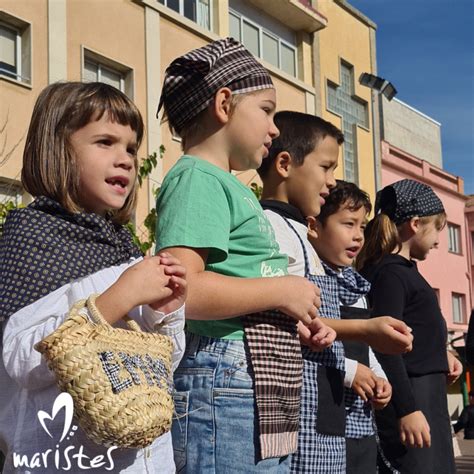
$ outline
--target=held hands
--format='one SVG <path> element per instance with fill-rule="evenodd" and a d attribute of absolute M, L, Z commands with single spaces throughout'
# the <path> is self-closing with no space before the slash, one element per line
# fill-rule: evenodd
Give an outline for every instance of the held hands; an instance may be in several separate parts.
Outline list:
<path fill-rule="evenodd" d="M 386 407 L 390 401 L 392 394 L 392 387 L 390 383 L 385 379 L 377 376 L 377 381 L 376 385 L 375 394 L 371 401 L 372 406 L 376 410 L 380 410 Z"/>
<path fill-rule="evenodd" d="M 384 354 L 395 355 L 405 353 L 412 350 L 413 336 L 410 329 L 403 321 L 387 316 L 383 316 L 370 319 L 366 321 L 366 330 L 364 336 L 364 341 L 375 350 Z"/>
<path fill-rule="evenodd" d="M 318 310 L 321 304 L 320 294 L 320 290 L 317 286 L 310 282 L 306 278 L 298 276 L 288 275 L 279 278 L 283 286 L 281 295 L 282 303 L 276 308 L 289 316 L 308 325 L 310 324 L 312 320 L 318 316 Z"/>
<path fill-rule="evenodd" d="M 461 362 L 449 351 L 447 351 L 447 356 L 448 362 L 449 372 L 447 376 L 447 380 L 448 384 L 453 384 L 459 377 L 463 371 L 463 367 Z"/>
<path fill-rule="evenodd" d="M 399 427 L 401 443 L 410 448 L 416 448 L 431 447 L 431 442 L 430 427 L 424 415 L 421 411 L 415 411 L 399 419 Z"/>
<path fill-rule="evenodd" d="M 334 341 L 336 337 L 336 331 L 323 323 L 320 318 L 316 318 L 311 321 L 311 323 L 307 326 L 300 321 L 297 326 L 300 342 L 308 347 L 315 352 L 319 352 L 329 347 Z"/>
<path fill-rule="evenodd" d="M 162 299 L 149 304 L 152 309 L 166 313 L 170 313 L 180 308 L 185 302 L 187 291 L 186 272 L 185 268 L 181 265 L 179 260 L 168 253 L 164 252 L 160 252 L 158 255 L 161 264 L 164 268 L 164 274 L 170 277 L 166 287 L 172 291 L 171 295 Z"/>
<path fill-rule="evenodd" d="M 185 270 L 176 259 L 167 254 L 163 254 L 146 258 L 125 270 L 113 285 L 96 298 L 96 306 L 110 324 L 114 324 L 126 315 L 132 309 L 137 306 L 147 304 L 153 305 L 153 309 L 158 309 L 164 312 L 170 312 L 182 305 L 186 294 Z"/>
<path fill-rule="evenodd" d="M 363 364 L 358 363 L 356 373 L 353 380 L 351 388 L 366 402 L 373 398 L 376 392 L 377 382 L 377 378 L 373 371 L 369 368 Z"/>
<path fill-rule="evenodd" d="M 358 362 L 357 366 L 357 370 L 351 387 L 365 402 L 370 401 L 375 410 L 383 409 L 389 402 L 391 398 L 392 388 L 388 381 L 380 377 L 376 376 L 372 370 L 366 366 Z"/>

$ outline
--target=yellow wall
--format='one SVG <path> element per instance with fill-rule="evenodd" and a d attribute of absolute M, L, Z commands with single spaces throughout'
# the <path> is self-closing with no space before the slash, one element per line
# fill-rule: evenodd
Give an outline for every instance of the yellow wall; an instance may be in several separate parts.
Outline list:
<path fill-rule="evenodd" d="M 116 0 L 107 3 L 107 9 L 103 2 L 95 0 L 67 0 L 67 37 L 68 79 L 75 80 L 81 80 L 82 55 L 82 47 L 90 50 L 106 58 L 117 62 L 133 70 L 133 99 L 145 119 L 147 106 L 146 72 L 144 55 L 145 47 L 144 16 L 143 7 L 127 0 Z M 140 191 L 137 213 L 137 221 L 141 221 L 148 212 L 148 204 L 147 191 L 144 186 Z M 139 151 L 139 157 L 147 157 L 146 137 Z"/>
<path fill-rule="evenodd" d="M 368 103 L 370 131 L 357 126 L 357 149 L 360 187 L 369 193 L 373 199 L 375 195 L 375 183 L 371 104 L 371 94 L 369 88 L 359 85 L 358 78 L 362 72 L 376 73 L 372 70 L 371 60 L 370 37 L 370 27 L 354 15 L 342 7 L 333 0 L 321 0 L 317 2 L 317 10 L 328 18 L 328 24 L 326 28 L 317 33 L 319 41 L 320 79 L 320 87 L 317 92 L 321 107 L 322 117 L 341 128 L 341 118 L 327 110 L 326 87 L 328 79 L 334 83 L 340 84 L 339 69 L 341 59 L 354 66 L 355 94 Z M 341 148 L 340 163 L 337 173 L 338 178 L 343 178 L 343 157 Z"/>
<path fill-rule="evenodd" d="M 11 157 L 6 163 L 0 165 L 0 175 L 12 179 L 19 180 L 21 167 L 23 148 L 33 106 L 38 93 L 48 84 L 48 74 L 46 57 L 40 52 L 47 51 L 47 4 L 46 0 L 29 1 L 25 0 L 1 0 L 0 9 L 11 15 L 31 24 L 32 40 L 32 75 L 31 86 L 22 85 L 4 78 L 0 76 L 0 129 L 7 121 L 5 130 L 2 134 L 0 141 L 0 152 L 5 145 L 4 153 L 9 152 L 17 143 L 18 145 Z"/>
<path fill-rule="evenodd" d="M 156 91 L 159 91 L 166 67 L 176 57 L 194 48 L 200 47 L 217 36 L 213 33 L 204 31 L 188 20 L 170 11 L 155 1 L 121 0 L 105 1 L 89 0 L 55 0 L 65 2 L 65 39 L 67 43 L 64 61 L 66 80 L 81 80 L 82 48 L 86 48 L 98 54 L 131 68 L 134 72 L 134 85 L 133 98 L 145 118 L 149 118 L 148 128 L 155 123 L 152 118 L 157 107 Z M 344 59 L 355 66 L 356 77 L 363 71 L 370 71 L 369 28 L 331 0 L 322 0 L 317 6 L 318 10 L 329 19 L 328 27 L 317 33 L 320 44 L 320 69 L 323 73 L 320 82 L 322 86 L 314 91 L 312 77 L 307 73 L 313 61 L 305 41 L 304 69 L 304 83 L 293 79 L 269 66 L 277 91 L 277 108 L 309 112 L 313 110 L 312 97 L 316 94 L 316 101 L 325 104 L 325 84 L 327 78 L 339 83 L 339 57 Z M 2 0 L 1 8 L 12 15 L 32 24 L 32 86 L 26 87 L 0 78 L 0 126 L 6 118 L 7 111 L 10 111 L 6 134 L 7 144 L 15 144 L 25 135 L 35 99 L 39 93 L 48 83 L 48 53 L 55 45 L 48 45 L 48 0 Z M 371 133 L 359 128 L 358 133 L 360 178 L 362 187 L 372 192 L 374 180 Z M 154 179 L 158 182 L 181 155 L 180 143 L 172 138 L 166 123 L 162 125 L 156 137 L 167 148 L 161 166 Z M 157 57 L 147 58 L 146 51 L 146 9 L 153 10 L 155 20 Z M 23 144 L 20 145 L 8 163 L 0 168 L 0 176 L 19 179 Z M 141 193 L 137 218 L 139 222 L 146 214 L 149 206 L 153 206 L 149 191 L 144 188 Z M 147 73 L 151 63 L 162 79 L 147 83 Z M 323 108 L 322 116 L 340 126 L 340 119 Z M 357 85 L 356 94 L 368 101 L 371 97 L 368 90 Z M 140 158 L 155 150 L 147 150 L 146 138 L 139 152 Z M 256 175 L 251 172 L 241 176 L 243 182 L 252 182 Z M 218 16 L 222 20 L 228 21 L 228 15 L 222 11 Z M 227 31 L 227 25 L 221 25 L 218 31 Z M 150 91 L 154 91 L 155 99 L 149 100 Z M 300 38 L 308 39 L 306 34 L 300 34 Z"/>

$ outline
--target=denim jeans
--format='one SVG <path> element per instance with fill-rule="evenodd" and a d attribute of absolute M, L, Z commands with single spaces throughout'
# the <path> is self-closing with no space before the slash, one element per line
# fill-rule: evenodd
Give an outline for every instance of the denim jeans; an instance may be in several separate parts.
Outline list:
<path fill-rule="evenodd" d="M 258 428 L 252 378 L 248 364 L 248 355 L 243 341 L 218 339 L 195 335 L 188 333 L 185 354 L 175 374 L 175 401 L 176 413 L 172 428 L 174 453 L 177 472 L 194 474 L 207 473 L 225 474 L 230 473 L 256 473 L 283 474 L 289 472 L 290 457 L 259 460 Z"/>

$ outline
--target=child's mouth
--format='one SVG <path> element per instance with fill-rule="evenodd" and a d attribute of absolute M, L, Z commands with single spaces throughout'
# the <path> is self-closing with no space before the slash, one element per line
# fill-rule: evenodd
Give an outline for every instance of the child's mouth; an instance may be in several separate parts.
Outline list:
<path fill-rule="evenodd" d="M 346 253 L 348 256 L 348 257 L 352 259 L 356 257 L 360 249 L 360 247 L 354 247 L 346 249 Z"/>
<path fill-rule="evenodd" d="M 120 176 L 121 177 L 114 177 L 106 179 L 106 183 L 113 187 L 118 192 L 122 193 L 126 192 L 126 188 L 129 182 L 128 178 Z"/>

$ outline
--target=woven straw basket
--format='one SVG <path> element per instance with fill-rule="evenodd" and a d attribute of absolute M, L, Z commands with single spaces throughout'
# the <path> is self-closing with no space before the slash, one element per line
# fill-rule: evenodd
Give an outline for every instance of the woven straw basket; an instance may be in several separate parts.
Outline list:
<path fill-rule="evenodd" d="M 128 448 L 141 448 L 150 445 L 157 437 L 170 430 L 173 409 L 171 363 L 173 344 L 170 338 L 161 334 L 142 332 L 135 321 L 126 320 L 130 330 L 112 327 L 101 316 L 94 304 L 96 294 L 86 300 L 81 300 L 71 308 L 68 318 L 58 329 L 36 345 L 35 349 L 42 353 L 55 375 L 60 390 L 68 392 L 73 398 L 75 416 L 88 437 L 100 445 Z M 94 322 L 90 321 L 83 310 L 86 306 Z"/>

